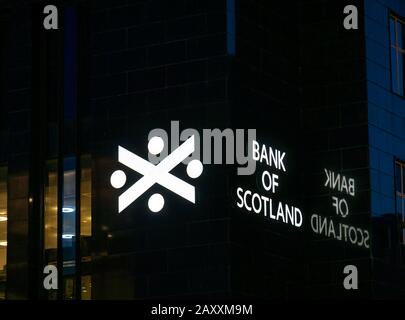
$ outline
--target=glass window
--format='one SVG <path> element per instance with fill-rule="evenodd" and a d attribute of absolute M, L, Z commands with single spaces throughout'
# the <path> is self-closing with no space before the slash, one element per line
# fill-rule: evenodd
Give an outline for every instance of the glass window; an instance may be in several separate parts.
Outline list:
<path fill-rule="evenodd" d="M 396 183 L 395 182 L 396 188 L 396 208 L 398 216 L 400 222 L 401 236 L 401 241 L 405 246 L 405 162 L 396 161 L 395 175 L 396 175 L 395 179 Z"/>
<path fill-rule="evenodd" d="M 6 293 L 7 259 L 7 213 L 8 209 L 7 204 L 7 167 L 0 167 L 0 300 L 4 300 Z"/>
<path fill-rule="evenodd" d="M 91 289 L 91 275 L 84 275 L 86 276 L 82 276 L 82 280 L 81 283 L 82 287 L 81 299 L 84 300 L 91 300 L 92 296 Z"/>
<path fill-rule="evenodd" d="M 82 155 L 81 160 L 80 194 L 80 233 L 81 239 L 80 243 L 81 265 L 81 300 L 91 300 L 91 291 L 92 277 L 90 273 L 91 267 L 91 258 L 90 245 L 92 233 L 92 176 L 91 157 L 88 155 Z"/>
<path fill-rule="evenodd" d="M 58 185 L 57 160 L 49 160 L 46 164 L 45 196 L 44 203 L 44 239 L 45 265 L 51 264 L 57 266 L 58 248 Z M 57 298 L 56 290 L 47 290 L 48 299 L 53 300 Z"/>
<path fill-rule="evenodd" d="M 64 163 L 63 188 L 62 221 L 62 240 L 63 262 L 64 289 L 65 299 L 74 299 L 75 295 L 75 281 L 74 283 L 76 268 L 76 192 L 76 159 L 74 156 L 65 158 Z"/>
<path fill-rule="evenodd" d="M 80 189 L 81 199 L 80 201 L 81 205 L 81 217 L 80 215 L 81 222 L 81 226 L 80 228 L 82 237 L 90 237 L 92 234 L 92 221 L 91 212 L 92 208 L 91 197 L 92 192 L 91 187 L 92 189 L 91 181 L 92 183 L 91 164 L 91 160 L 90 156 L 86 155 L 81 157 L 81 182 L 80 186 L 81 190 Z"/>
<path fill-rule="evenodd" d="M 62 211 L 62 238 L 61 242 L 62 246 L 63 266 L 63 298 L 68 300 L 79 298 L 77 294 L 77 251 L 77 241 L 78 237 L 77 230 L 77 200 L 76 196 L 77 190 L 77 155 L 76 135 L 77 129 L 76 125 L 77 111 L 77 46 L 77 16 L 75 7 L 69 6 L 65 8 L 64 17 L 64 46 L 63 55 L 64 59 L 63 76 L 63 95 L 64 99 L 63 104 L 63 147 L 62 151 L 64 156 L 63 170 Z"/>
<path fill-rule="evenodd" d="M 56 263 L 57 239 L 57 211 L 58 207 L 57 203 L 58 199 L 57 200 L 58 195 L 57 190 L 58 185 L 57 172 L 57 159 L 52 161 L 48 161 L 47 166 L 47 172 L 45 190 L 45 230 L 44 234 L 45 244 L 44 242 L 47 263 Z"/>
<path fill-rule="evenodd" d="M 236 44 L 235 19 L 235 0 L 227 0 L 227 50 L 229 55 L 235 55 L 236 49 Z"/>
<path fill-rule="evenodd" d="M 391 14 L 390 21 L 390 44 L 391 50 L 391 71 L 392 91 L 404 97 L 404 78 L 405 68 L 404 70 L 405 43 L 404 39 L 405 33 L 405 21 Z"/>

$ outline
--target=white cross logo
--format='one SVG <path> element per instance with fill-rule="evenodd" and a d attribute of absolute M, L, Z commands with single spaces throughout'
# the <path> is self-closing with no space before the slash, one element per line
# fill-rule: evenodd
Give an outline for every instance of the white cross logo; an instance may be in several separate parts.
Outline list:
<path fill-rule="evenodd" d="M 171 174 L 170 171 L 178 165 L 194 152 L 195 148 L 195 142 L 193 135 L 159 163 L 155 165 L 131 152 L 121 146 L 118 147 L 118 161 L 133 170 L 144 176 L 118 197 L 118 212 L 121 212 L 148 190 L 155 184 L 158 184 L 177 194 L 190 202 L 195 203 L 195 188 L 191 185 Z M 154 194 L 149 198 L 148 205 L 151 211 L 158 212 L 164 207 L 164 199 L 162 195 L 158 194 Z M 202 164 L 199 160 L 191 160 L 187 167 L 187 172 L 190 177 L 195 178 L 201 175 L 203 169 Z M 111 176 L 111 185 L 115 188 L 119 189 L 126 183 L 126 176 L 123 171 L 117 170 Z M 158 154 L 163 150 L 164 144 L 163 140 L 159 137 L 153 137 L 148 144 L 149 153 Z"/>

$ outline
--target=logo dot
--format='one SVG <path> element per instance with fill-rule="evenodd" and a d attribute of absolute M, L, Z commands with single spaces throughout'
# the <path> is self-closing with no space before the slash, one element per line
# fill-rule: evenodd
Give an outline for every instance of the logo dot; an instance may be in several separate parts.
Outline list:
<path fill-rule="evenodd" d="M 193 178 L 197 178 L 198 177 L 202 174 L 203 170 L 203 166 L 201 162 L 201 161 L 195 159 L 191 161 L 190 161 L 188 165 L 186 170 L 189 177 Z"/>
<path fill-rule="evenodd" d="M 148 202 L 148 206 L 151 211 L 156 213 L 160 211 L 161 211 L 164 206 L 164 199 L 162 195 L 160 194 L 154 194 L 149 198 Z"/>
<path fill-rule="evenodd" d="M 121 170 L 116 170 L 111 176 L 110 180 L 111 184 L 114 188 L 118 189 L 124 186 L 126 182 L 126 177 L 125 173 Z"/>
<path fill-rule="evenodd" d="M 148 144 L 148 149 L 151 154 L 156 155 L 161 153 L 164 147 L 164 142 L 162 138 L 157 136 L 151 138 Z"/>

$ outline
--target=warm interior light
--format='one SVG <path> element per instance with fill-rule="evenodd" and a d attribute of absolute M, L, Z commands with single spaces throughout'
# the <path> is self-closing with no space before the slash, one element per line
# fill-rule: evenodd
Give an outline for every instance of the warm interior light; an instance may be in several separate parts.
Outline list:
<path fill-rule="evenodd" d="M 0 246 L 5 247 L 7 246 L 7 241 L 0 241 Z"/>
<path fill-rule="evenodd" d="M 3 216 L 0 216 L 0 222 L 4 222 L 8 220 L 8 218 Z"/>

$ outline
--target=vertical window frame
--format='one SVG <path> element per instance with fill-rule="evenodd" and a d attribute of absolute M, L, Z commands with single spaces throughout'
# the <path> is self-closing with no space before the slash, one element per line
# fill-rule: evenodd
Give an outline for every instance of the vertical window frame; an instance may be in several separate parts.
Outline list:
<path fill-rule="evenodd" d="M 398 96 L 405 97 L 405 65 L 404 67 L 405 59 L 405 44 L 403 47 L 399 46 L 398 31 L 398 24 L 401 24 L 403 27 L 402 34 L 405 30 L 405 19 L 401 17 L 393 12 L 390 12 L 388 17 L 389 19 L 389 37 L 390 45 L 389 43 L 390 69 L 391 91 Z M 395 44 L 392 43 L 392 32 L 391 23 L 392 19 L 394 22 L 394 38 Z M 400 59 L 401 55 L 403 59 L 402 68 L 400 68 Z M 395 54 L 395 61 L 393 61 L 393 51 Z M 393 77 L 396 76 L 396 79 Z"/>
<path fill-rule="evenodd" d="M 405 162 L 395 158 L 395 170 L 394 172 L 395 176 L 394 181 L 395 179 L 395 195 L 396 213 L 398 220 L 399 228 L 399 232 L 400 242 L 403 248 L 405 248 Z M 400 186 L 396 183 L 399 176 L 399 180 Z M 398 207 L 398 202 L 400 202 L 400 207 Z"/>

